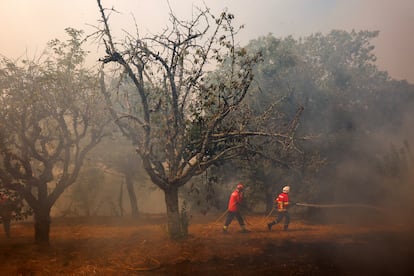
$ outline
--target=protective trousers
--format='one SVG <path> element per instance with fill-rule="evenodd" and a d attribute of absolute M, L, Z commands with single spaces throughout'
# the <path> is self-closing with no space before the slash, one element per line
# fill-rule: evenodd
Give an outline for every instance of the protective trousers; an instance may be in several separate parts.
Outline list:
<path fill-rule="evenodd" d="M 231 223 L 235 216 L 238 221 L 241 227 L 242 225 L 242 228 L 245 224 L 243 219 L 239 211 L 235 211 L 233 212 L 229 211 L 226 218 L 224 226 L 227 227 Z"/>
<path fill-rule="evenodd" d="M 290 222 L 290 216 L 288 212 L 289 211 L 280 211 L 282 212 L 278 212 L 278 213 L 275 220 L 269 224 L 272 226 L 279 223 L 284 219 L 284 230 L 287 230 Z"/>

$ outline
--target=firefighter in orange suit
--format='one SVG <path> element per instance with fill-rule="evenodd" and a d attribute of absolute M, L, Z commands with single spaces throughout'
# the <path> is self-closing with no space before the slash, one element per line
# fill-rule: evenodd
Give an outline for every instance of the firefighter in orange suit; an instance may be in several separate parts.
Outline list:
<path fill-rule="evenodd" d="M 248 232 L 245 227 L 245 224 L 240 212 L 240 206 L 243 200 L 243 195 L 244 185 L 241 183 L 239 183 L 236 188 L 231 195 L 229 201 L 228 206 L 227 215 L 223 228 L 223 232 L 227 234 L 228 228 L 228 227 L 234 218 L 235 216 L 238 221 L 242 230 L 242 232 Z"/>
<path fill-rule="evenodd" d="M 289 207 L 289 195 L 290 187 L 288 186 L 284 186 L 282 192 L 275 200 L 275 205 L 276 203 L 278 213 L 275 220 L 267 224 L 269 231 L 271 231 L 273 225 L 274 225 L 280 222 L 284 219 L 284 230 L 287 232 L 290 221 L 290 216 L 288 211 Z"/>

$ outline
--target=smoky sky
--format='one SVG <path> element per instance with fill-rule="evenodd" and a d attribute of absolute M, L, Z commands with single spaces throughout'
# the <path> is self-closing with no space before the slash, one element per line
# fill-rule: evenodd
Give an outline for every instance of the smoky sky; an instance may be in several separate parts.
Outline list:
<path fill-rule="evenodd" d="M 114 33 L 119 39 L 123 34 L 123 30 L 134 30 L 134 21 L 136 21 L 140 33 L 159 33 L 168 22 L 169 6 L 180 18 L 190 19 L 195 9 L 206 5 L 216 14 L 225 9 L 236 16 L 236 24 L 245 24 L 245 29 L 239 34 L 240 43 L 245 44 L 251 39 L 271 33 L 277 37 L 293 36 L 299 38 L 318 32 L 326 33 L 333 29 L 356 30 L 380 30 L 380 36 L 373 41 L 380 68 L 389 72 L 391 76 L 397 79 L 406 79 L 414 83 L 414 61 L 412 28 L 414 24 L 414 2 L 410 0 L 258 0 L 211 0 L 207 1 L 197 0 L 154 0 L 148 1 L 126 0 L 102 0 L 103 5 L 108 8 L 115 8 L 119 13 L 113 13 L 110 18 Z M 0 54 L 13 59 L 24 56 L 31 57 L 39 55 L 49 40 L 56 38 L 65 39 L 64 30 L 67 26 L 82 29 L 87 33 L 93 32 L 99 18 L 98 8 L 95 0 L 76 0 L 68 1 L 46 0 L 0 0 Z M 91 47 L 91 54 L 97 56 L 103 48 Z"/>

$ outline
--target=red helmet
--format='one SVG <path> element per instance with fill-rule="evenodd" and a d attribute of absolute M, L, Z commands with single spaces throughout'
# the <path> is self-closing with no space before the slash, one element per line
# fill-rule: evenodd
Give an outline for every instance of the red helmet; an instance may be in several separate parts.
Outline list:
<path fill-rule="evenodd" d="M 244 185 L 241 183 L 240 182 L 237 186 L 237 189 L 240 190 L 244 190 Z"/>

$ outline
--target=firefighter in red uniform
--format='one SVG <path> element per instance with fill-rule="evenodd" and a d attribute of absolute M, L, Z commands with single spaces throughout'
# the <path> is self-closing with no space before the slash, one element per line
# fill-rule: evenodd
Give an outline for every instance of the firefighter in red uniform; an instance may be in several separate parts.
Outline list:
<path fill-rule="evenodd" d="M 273 225 L 274 225 L 280 222 L 284 219 L 284 230 L 287 232 L 290 221 L 290 216 L 288 211 L 289 205 L 289 196 L 288 194 L 290 190 L 290 186 L 284 186 L 282 192 L 275 200 L 275 204 L 277 205 L 277 209 L 278 213 L 275 220 L 267 224 L 269 231 L 271 231 Z"/>
<path fill-rule="evenodd" d="M 234 217 L 237 219 L 243 232 L 247 232 L 249 231 L 245 228 L 245 224 L 240 212 L 240 206 L 243 200 L 243 195 L 244 185 L 241 183 L 239 183 L 236 188 L 231 195 L 229 201 L 228 206 L 227 215 L 223 228 L 223 232 L 227 234 L 228 228 Z"/>

